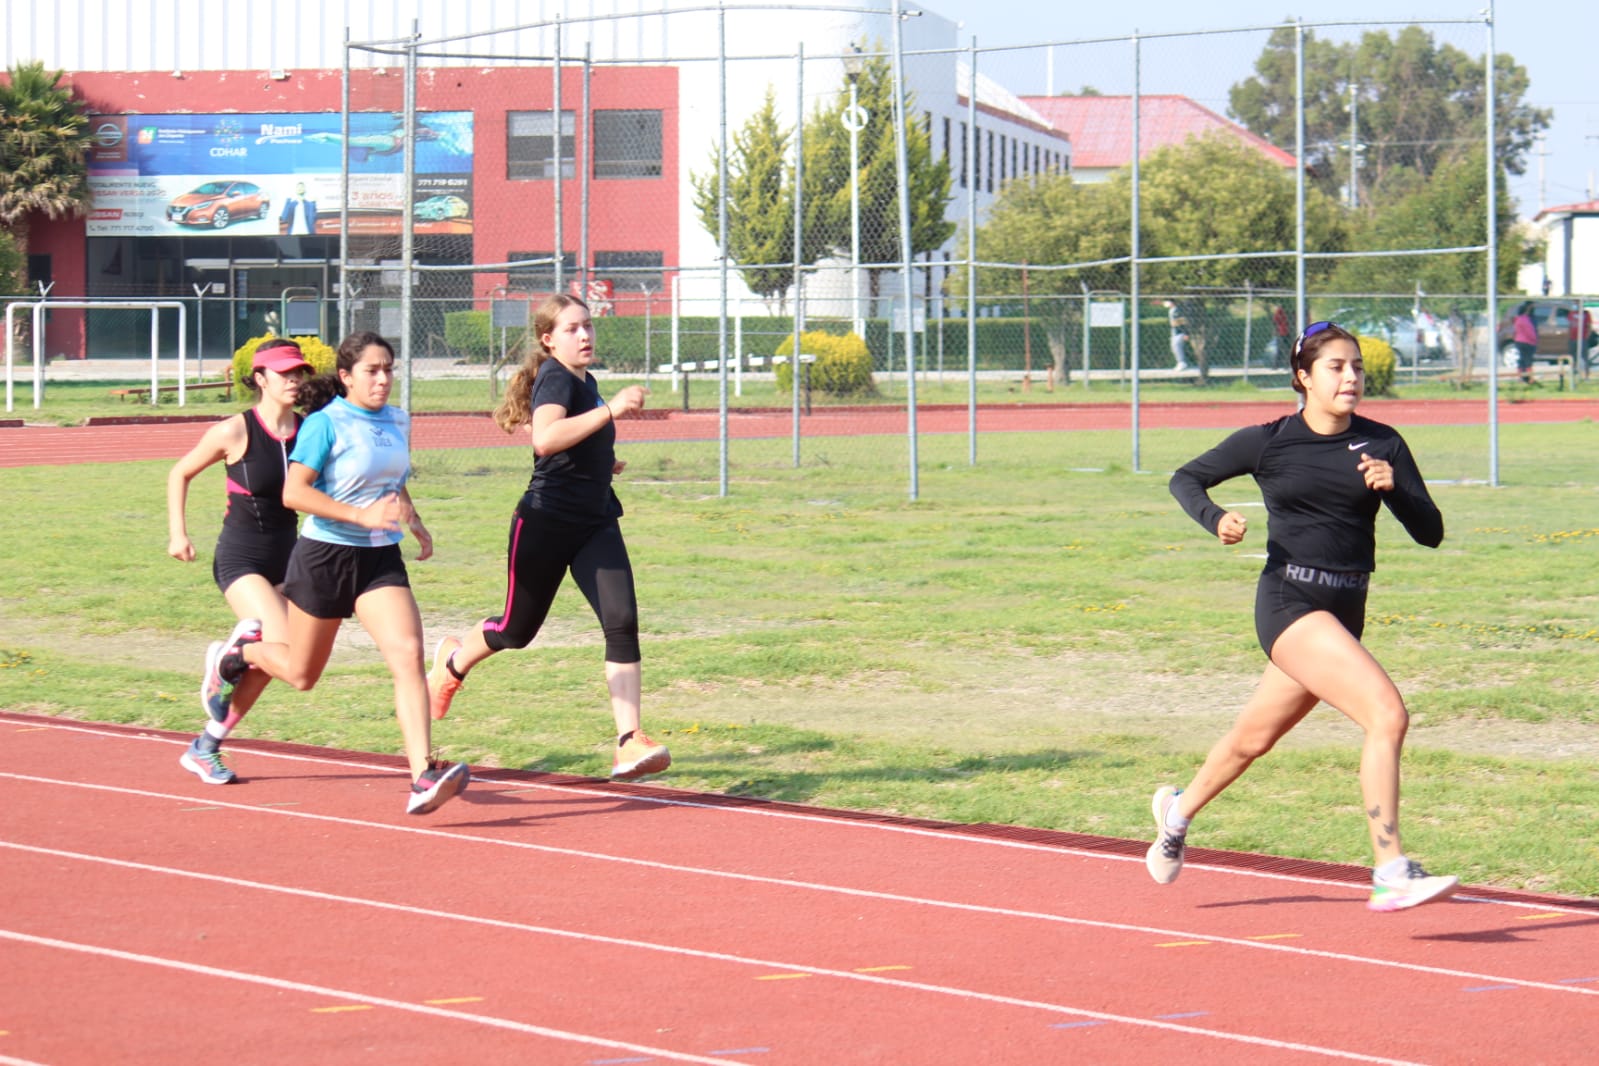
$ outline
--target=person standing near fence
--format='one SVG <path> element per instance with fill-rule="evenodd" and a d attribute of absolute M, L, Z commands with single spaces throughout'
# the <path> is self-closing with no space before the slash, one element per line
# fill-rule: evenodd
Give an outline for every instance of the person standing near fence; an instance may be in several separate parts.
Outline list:
<path fill-rule="evenodd" d="M 641 656 L 633 572 L 619 523 L 623 510 L 611 482 L 626 464 L 614 458 L 615 420 L 641 411 L 647 394 L 641 386 L 627 386 L 606 402 L 588 368 L 594 364 L 594 330 L 588 306 L 575 296 L 555 293 L 535 309 L 534 331 L 538 344 L 512 378 L 494 417 L 504 431 L 530 430 L 535 460 L 530 484 L 515 508 L 508 537 L 508 581 L 500 613 L 471 628 L 463 640 L 452 636 L 439 641 L 428 678 L 432 717 L 443 719 L 471 669 L 500 650 L 526 647 L 539 632 L 566 574 L 570 572 L 600 622 L 605 642 L 605 674 L 617 736 L 610 777 L 625 781 L 666 770 L 672 760 L 667 747 L 650 739 L 641 728 Z"/>
<path fill-rule="evenodd" d="M 1513 321 L 1512 340 L 1517 352 L 1517 364 L 1519 374 L 1524 383 L 1533 384 L 1532 368 L 1533 361 L 1538 345 L 1538 327 L 1532 315 L 1532 305 L 1530 301 L 1519 305 Z"/>
<path fill-rule="evenodd" d="M 1187 513 L 1226 545 L 1239 544 L 1248 530 L 1245 516 L 1214 504 L 1207 490 L 1234 477 L 1250 473 L 1260 486 L 1269 519 L 1267 559 L 1256 588 L 1256 632 L 1269 661 L 1254 694 L 1185 789 L 1161 786 L 1151 800 L 1158 835 L 1146 854 L 1146 866 L 1157 883 L 1171 883 L 1180 875 L 1190 820 L 1325 699 L 1364 730 L 1359 785 L 1375 859 L 1369 909 L 1386 913 L 1453 894 L 1457 878 L 1431 875 L 1403 852 L 1399 830 L 1400 756 L 1409 718 L 1403 699 L 1386 672 L 1361 642 L 1370 572 L 1375 568 L 1375 517 L 1384 504 L 1418 543 L 1434 548 L 1443 541 L 1443 523 L 1403 437 L 1390 427 L 1354 414 L 1364 388 L 1363 364 L 1356 336 L 1331 322 L 1317 322 L 1298 336 L 1289 361 L 1292 384 L 1304 401 L 1301 411 L 1238 432 L 1176 471 L 1169 488 Z"/>
<path fill-rule="evenodd" d="M 295 410 L 302 384 L 312 369 L 295 341 L 275 336 L 260 343 L 252 356 L 251 373 L 245 384 L 260 396 L 253 408 L 210 426 L 195 446 L 170 469 L 167 486 L 169 533 L 168 554 L 179 561 L 192 562 L 197 556 L 186 527 L 185 513 L 189 485 L 200 472 L 216 463 L 224 462 L 227 501 L 211 567 L 215 582 L 238 619 L 260 619 L 263 633 L 271 640 L 286 639 L 286 605 L 280 590 L 297 537 L 298 514 L 282 505 L 282 494 L 289 454 L 303 419 Z M 269 680 L 265 674 L 253 673 L 238 684 L 226 706 L 208 707 L 210 721 L 180 757 L 180 764 L 210 785 L 235 782 L 237 774 L 223 762 L 220 746 L 254 704 Z"/>
<path fill-rule="evenodd" d="M 227 716 L 232 695 L 251 673 L 260 671 L 306 692 L 320 680 L 343 620 L 355 615 L 372 638 L 392 674 L 395 710 L 412 779 L 406 813 L 428 814 L 467 787 L 468 766 L 433 761 L 421 619 L 399 546 L 404 525 L 417 538 L 420 561 L 432 556 L 432 539 L 413 506 L 405 484 L 410 474 L 408 413 L 386 404 L 394 378 L 394 349 L 375 333 L 359 332 L 344 338 L 338 349 L 335 373 L 311 379 L 301 388 L 309 414 L 301 429 L 284 480 L 283 505 L 310 516 L 289 560 L 283 588 L 287 621 L 285 640 L 266 640 L 260 619 L 242 619 L 225 641 L 215 642 L 207 649 L 201 699 L 212 719 Z"/>
<path fill-rule="evenodd" d="M 1188 319 L 1182 307 L 1172 299 L 1163 300 L 1163 306 L 1167 307 L 1170 331 L 1170 348 L 1176 370 L 1185 371 L 1189 369 L 1187 354 L 1190 337 Z"/>

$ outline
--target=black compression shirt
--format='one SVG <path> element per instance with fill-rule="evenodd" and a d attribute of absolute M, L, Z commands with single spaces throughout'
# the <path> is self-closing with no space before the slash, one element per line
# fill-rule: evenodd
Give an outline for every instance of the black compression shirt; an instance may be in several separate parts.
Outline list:
<path fill-rule="evenodd" d="M 237 463 L 229 463 L 225 466 L 228 496 L 223 525 L 255 532 L 270 532 L 296 528 L 298 513 L 283 507 L 282 495 L 287 467 L 287 458 L 303 419 L 295 414 L 295 434 L 279 439 L 261 421 L 255 408 L 242 413 L 247 439 L 245 452 Z"/>
<path fill-rule="evenodd" d="M 1403 438 L 1392 427 L 1355 415 L 1344 432 L 1326 436 L 1312 432 L 1299 412 L 1269 423 L 1243 429 L 1175 472 L 1169 489 L 1186 512 L 1214 535 L 1225 510 L 1210 499 L 1207 489 L 1242 474 L 1251 474 L 1260 486 L 1269 520 L 1267 546 L 1268 563 L 1295 563 L 1332 570 L 1369 572 L 1375 569 L 1375 519 L 1379 503 L 1385 504 L 1416 542 L 1434 548 L 1443 540 L 1443 522 Z M 1363 454 L 1390 462 L 1395 488 L 1383 494 L 1368 489 L 1358 468 Z"/>

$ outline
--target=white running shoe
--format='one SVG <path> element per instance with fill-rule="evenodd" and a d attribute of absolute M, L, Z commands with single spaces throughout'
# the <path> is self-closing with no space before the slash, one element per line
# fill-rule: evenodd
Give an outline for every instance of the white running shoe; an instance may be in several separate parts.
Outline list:
<path fill-rule="evenodd" d="M 1407 869 L 1400 877 L 1393 879 L 1381 879 L 1374 872 L 1372 893 L 1367 905 L 1371 911 L 1384 913 L 1410 908 L 1432 901 L 1447 898 L 1459 888 L 1458 877 L 1429 875 L 1418 862 L 1409 859 Z"/>
<path fill-rule="evenodd" d="M 1152 797 L 1152 811 L 1157 828 L 1157 837 L 1146 853 L 1146 867 L 1156 883 L 1167 884 L 1174 882 L 1180 874 L 1184 859 L 1186 831 L 1173 831 L 1167 824 L 1165 815 L 1182 791 L 1170 785 L 1158 788 Z"/>

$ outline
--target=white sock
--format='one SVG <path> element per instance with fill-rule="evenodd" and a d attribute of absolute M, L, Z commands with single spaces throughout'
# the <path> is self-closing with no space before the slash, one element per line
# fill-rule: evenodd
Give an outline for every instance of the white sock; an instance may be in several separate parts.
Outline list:
<path fill-rule="evenodd" d="M 217 722 L 213 720 L 206 723 L 204 727 L 204 732 L 208 735 L 220 741 L 226 739 L 231 731 L 222 723 Z"/>
<path fill-rule="evenodd" d="M 1408 871 L 1409 859 L 1402 855 L 1374 869 L 1374 879 L 1381 881 L 1393 881 L 1401 879 Z"/>
<path fill-rule="evenodd" d="M 1168 806 L 1165 817 L 1165 823 L 1167 828 L 1179 833 L 1185 833 L 1191 822 L 1190 818 L 1184 817 L 1180 814 L 1178 804 L 1175 800 Z"/>

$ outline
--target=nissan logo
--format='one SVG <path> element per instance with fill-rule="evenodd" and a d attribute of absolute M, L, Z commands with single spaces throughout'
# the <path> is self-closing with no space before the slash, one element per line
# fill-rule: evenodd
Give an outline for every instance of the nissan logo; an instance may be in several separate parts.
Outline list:
<path fill-rule="evenodd" d="M 118 124 L 111 122 L 106 122 L 98 126 L 95 132 L 96 139 L 100 146 L 108 148 L 114 147 L 120 143 L 123 138 L 123 131 Z"/>

